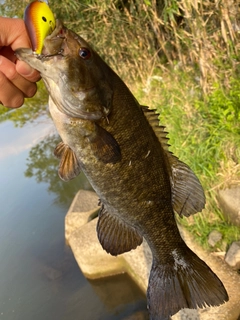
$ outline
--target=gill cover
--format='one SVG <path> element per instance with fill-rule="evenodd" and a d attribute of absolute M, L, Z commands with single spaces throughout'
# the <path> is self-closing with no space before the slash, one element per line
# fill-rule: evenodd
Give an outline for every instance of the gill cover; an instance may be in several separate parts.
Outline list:
<path fill-rule="evenodd" d="M 33 52 L 37 54 L 41 54 L 44 39 L 50 34 L 52 33 L 55 28 L 56 22 L 55 24 L 55 19 L 53 14 L 46 2 L 40 1 L 33 1 L 26 7 L 24 15 L 24 19 L 30 39 L 32 44 L 32 48 Z"/>

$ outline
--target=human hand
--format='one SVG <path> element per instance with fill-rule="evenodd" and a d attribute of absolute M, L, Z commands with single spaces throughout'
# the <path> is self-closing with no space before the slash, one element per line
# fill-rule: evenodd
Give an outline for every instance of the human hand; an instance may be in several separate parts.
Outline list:
<path fill-rule="evenodd" d="M 31 44 L 25 26 L 24 21 L 20 19 L 0 17 L 0 103 L 7 107 L 11 107 L 16 108 L 21 106 L 24 102 L 24 98 L 31 97 L 36 93 L 37 87 L 35 82 L 39 80 L 40 76 L 39 72 L 30 67 L 29 65 L 22 61 L 18 60 L 14 53 L 15 50 L 19 48 L 30 48 Z"/>

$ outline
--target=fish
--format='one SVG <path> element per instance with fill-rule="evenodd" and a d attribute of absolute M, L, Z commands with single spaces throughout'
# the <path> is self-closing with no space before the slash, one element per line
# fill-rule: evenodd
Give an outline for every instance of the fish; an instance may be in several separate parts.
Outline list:
<path fill-rule="evenodd" d="M 49 94 L 49 110 L 62 141 L 56 147 L 54 153 L 59 159 L 59 177 L 65 181 L 75 178 L 82 170 L 100 199 L 100 207 L 96 229 L 99 241 L 105 251 L 114 256 L 130 251 L 141 245 L 144 237 L 152 252 L 152 261 L 147 290 L 147 304 L 150 320 L 166 320 L 183 308 L 195 309 L 210 306 L 219 306 L 228 300 L 228 294 L 221 281 L 217 276 L 185 243 L 181 237 L 174 214 L 187 217 L 204 209 L 206 199 L 200 181 L 190 168 L 169 151 L 169 143 L 165 127 L 160 125 L 157 112 L 139 103 L 123 81 L 85 40 L 74 32 L 65 27 L 61 21 L 57 20 L 55 29 L 52 34 L 46 37 L 41 55 L 35 56 L 31 49 L 23 48 L 16 51 L 18 57 L 40 72 Z"/>
<path fill-rule="evenodd" d="M 43 1 L 38 0 L 30 3 L 26 8 L 24 14 L 24 19 L 25 23 L 32 45 L 32 49 L 36 54 L 40 54 L 42 50 L 44 40 L 48 35 L 52 33 L 55 28 L 56 24 L 55 20 L 54 15 L 47 3 Z"/>

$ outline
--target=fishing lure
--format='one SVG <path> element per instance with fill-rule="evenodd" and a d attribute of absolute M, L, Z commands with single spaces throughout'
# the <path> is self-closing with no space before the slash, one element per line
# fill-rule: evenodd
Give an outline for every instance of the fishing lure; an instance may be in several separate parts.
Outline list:
<path fill-rule="evenodd" d="M 40 55 L 43 47 L 44 40 L 48 35 L 52 33 L 56 25 L 54 16 L 51 10 L 46 2 L 38 0 L 32 2 L 26 7 L 24 15 L 24 19 L 27 29 L 32 45 L 32 50 L 36 55 Z"/>

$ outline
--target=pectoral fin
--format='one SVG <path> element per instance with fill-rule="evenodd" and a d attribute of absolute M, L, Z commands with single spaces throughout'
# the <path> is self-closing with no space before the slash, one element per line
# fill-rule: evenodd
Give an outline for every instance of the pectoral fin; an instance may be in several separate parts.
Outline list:
<path fill-rule="evenodd" d="M 115 256 L 122 253 L 127 252 L 135 248 L 142 243 L 143 238 L 137 231 L 137 230 L 128 225 L 122 220 L 119 219 L 116 215 L 112 215 L 107 212 L 103 205 L 102 205 L 97 226 L 97 230 L 98 238 L 103 248 L 110 254 Z"/>
<path fill-rule="evenodd" d="M 100 160 L 105 163 L 115 163 L 121 160 L 121 153 L 120 148 L 117 142 L 113 136 L 107 131 L 101 127 L 99 125 L 95 124 L 95 130 L 94 134 L 88 137 L 89 140 L 91 144 L 91 147 L 96 157 Z"/>
<path fill-rule="evenodd" d="M 81 169 L 80 164 L 75 154 L 70 147 L 62 142 L 60 142 L 57 146 L 54 152 L 55 156 L 60 159 L 60 162 L 58 172 L 60 178 L 65 181 L 68 181 L 74 178 L 80 173 Z"/>

